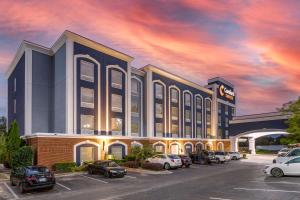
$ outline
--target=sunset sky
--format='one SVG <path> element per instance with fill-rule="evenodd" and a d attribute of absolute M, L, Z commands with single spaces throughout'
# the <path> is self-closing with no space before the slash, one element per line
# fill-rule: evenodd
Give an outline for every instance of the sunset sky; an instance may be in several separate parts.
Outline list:
<path fill-rule="evenodd" d="M 300 94 L 300 1 L 262 1 L 207 1 L 201 0 L 171 1 L 155 1 L 151 0 L 131 1 L 92 1 L 88 0 L 82 1 L 75 0 L 69 1 L 62 1 L 58 0 L 44 1 L 36 0 L 16 1 L 0 0 L 0 115 L 4 115 L 6 111 L 6 81 L 4 74 L 22 40 L 27 40 L 50 47 L 63 31 L 67 29 L 123 52 L 134 57 L 133 66 L 139 68 L 149 63 L 186 78 L 202 85 L 206 84 L 208 78 L 220 76 L 233 83 L 237 92 L 237 114 L 247 114 L 273 111 L 284 103 L 297 98 Z"/>

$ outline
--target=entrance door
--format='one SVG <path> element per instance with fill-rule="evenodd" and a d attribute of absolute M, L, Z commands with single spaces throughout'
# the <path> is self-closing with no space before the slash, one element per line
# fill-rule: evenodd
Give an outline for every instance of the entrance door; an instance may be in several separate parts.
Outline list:
<path fill-rule="evenodd" d="M 122 146 L 112 146 L 111 149 L 111 154 L 115 156 L 113 157 L 118 160 L 122 159 L 123 155 L 122 148 Z"/>
<path fill-rule="evenodd" d="M 174 154 L 178 155 L 179 153 L 179 148 L 178 144 L 172 144 L 171 147 L 171 152 L 169 153 Z"/>

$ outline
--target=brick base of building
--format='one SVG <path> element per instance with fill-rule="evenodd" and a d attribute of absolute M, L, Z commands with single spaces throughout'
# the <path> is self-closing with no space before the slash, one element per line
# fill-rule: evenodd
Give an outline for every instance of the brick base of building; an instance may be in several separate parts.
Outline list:
<path fill-rule="evenodd" d="M 39 165 L 43 165 L 52 168 L 54 163 L 71 162 L 76 162 L 76 147 L 80 144 L 90 144 L 97 145 L 97 148 L 99 148 L 99 152 L 98 159 L 105 159 L 108 153 L 108 149 L 110 145 L 115 144 L 121 144 L 126 146 L 126 150 L 125 155 L 130 154 L 132 145 L 137 144 L 148 145 L 152 145 L 160 144 L 164 145 L 165 153 L 170 153 L 170 149 L 171 145 L 175 144 L 179 145 L 179 153 L 184 155 L 185 151 L 185 145 L 189 144 L 192 146 L 192 150 L 196 150 L 196 145 L 202 145 L 203 149 L 215 150 L 219 150 L 230 151 L 231 147 L 230 140 L 226 139 L 197 139 L 167 138 L 135 138 L 121 137 L 117 138 L 115 137 L 89 136 L 64 136 L 39 135 L 35 136 L 26 137 L 27 144 L 33 147 L 36 153 L 35 160 L 35 164 Z"/>

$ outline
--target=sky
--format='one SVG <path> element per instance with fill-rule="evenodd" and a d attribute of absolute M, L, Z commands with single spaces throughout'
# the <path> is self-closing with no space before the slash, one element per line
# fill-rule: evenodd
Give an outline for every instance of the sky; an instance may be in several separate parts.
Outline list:
<path fill-rule="evenodd" d="M 28 40 L 49 47 L 53 44 L 64 30 L 69 30 L 125 53 L 134 57 L 133 66 L 139 68 L 147 64 L 152 64 L 197 83 L 201 85 L 207 84 L 207 79 L 219 76 L 224 78 L 233 84 L 237 93 L 237 111 L 239 115 L 274 111 L 284 103 L 298 98 L 300 93 L 300 1 L 284 0 L 286 1 L 272 0 L 266 1 L 262 0 L 258 1 L 200 0 L 165 1 L 147 0 L 117 0 L 113 1 L 79 0 L 66 1 L 58 0 L 45 1 L 35 0 L 17 1 L 0 0 L 0 116 L 5 114 L 7 105 L 5 73 L 12 59 L 22 40 Z"/>

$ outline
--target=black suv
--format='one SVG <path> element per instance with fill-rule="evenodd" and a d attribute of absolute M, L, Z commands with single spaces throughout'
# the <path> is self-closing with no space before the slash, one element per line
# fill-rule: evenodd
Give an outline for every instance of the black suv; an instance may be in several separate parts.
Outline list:
<path fill-rule="evenodd" d="M 11 185 L 13 186 L 18 185 L 22 194 L 23 193 L 30 190 L 42 188 L 46 188 L 51 189 L 54 187 L 55 183 L 55 179 L 54 175 L 47 167 L 41 166 L 25 166 L 27 167 L 22 167 L 16 168 L 11 170 L 10 179 Z"/>
<path fill-rule="evenodd" d="M 107 160 L 102 161 L 100 160 L 101 161 L 96 161 L 93 163 L 88 165 L 87 168 L 89 174 L 102 174 L 106 177 L 108 178 L 115 177 L 124 177 L 127 173 L 126 169 L 124 167 L 120 167 L 118 164 L 113 161 Z"/>
<path fill-rule="evenodd" d="M 205 150 L 201 150 L 193 152 L 190 155 L 190 157 L 192 161 L 192 163 L 200 164 L 204 165 L 211 164 L 211 162 L 214 158 L 214 155 L 211 155 L 210 152 L 209 152 Z"/>

